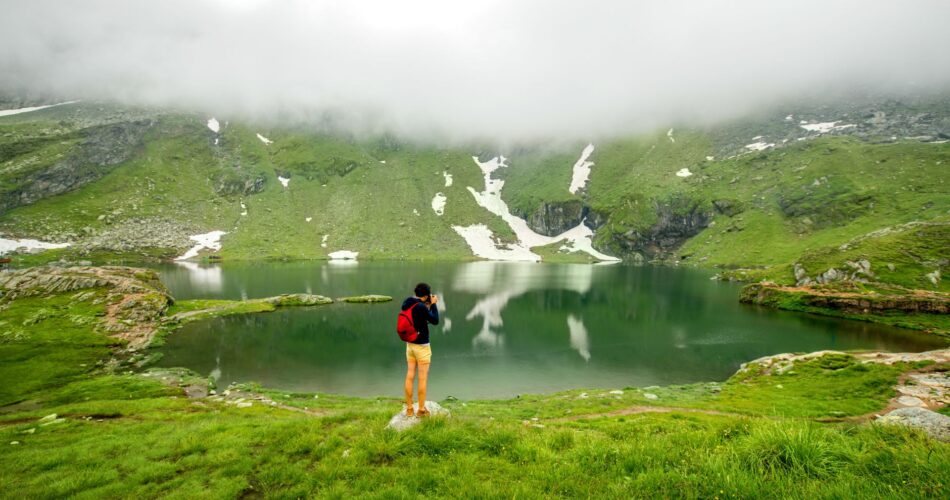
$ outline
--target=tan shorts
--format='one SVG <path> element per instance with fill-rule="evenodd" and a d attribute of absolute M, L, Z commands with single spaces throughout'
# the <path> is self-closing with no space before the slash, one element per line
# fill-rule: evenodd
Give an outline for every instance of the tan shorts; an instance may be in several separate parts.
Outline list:
<path fill-rule="evenodd" d="M 431 347 L 429 344 L 421 345 L 407 342 L 406 357 L 409 362 L 415 361 L 419 364 L 427 364 L 431 362 Z"/>

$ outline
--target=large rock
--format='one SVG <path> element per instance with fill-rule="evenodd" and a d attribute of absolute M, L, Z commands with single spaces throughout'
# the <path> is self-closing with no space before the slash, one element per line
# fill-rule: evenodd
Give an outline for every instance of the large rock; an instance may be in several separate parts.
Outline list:
<path fill-rule="evenodd" d="M 930 436 L 941 441 L 950 442 L 950 417 L 935 412 L 924 408 L 911 407 L 897 409 L 878 419 L 877 422 L 885 424 L 892 424 L 903 425 L 921 430 Z"/>
<path fill-rule="evenodd" d="M 156 121 L 149 119 L 90 127 L 76 133 L 79 137 L 79 142 L 61 159 L 50 165 L 38 168 L 17 179 L 14 185 L 9 188 L 0 188 L 0 214 L 22 205 L 28 205 L 42 199 L 68 192 L 100 179 L 141 150 L 146 132 L 153 127 Z M 62 137 L 66 141 L 70 137 Z"/>
<path fill-rule="evenodd" d="M 409 417 L 406 415 L 405 406 L 401 411 L 393 416 L 387 425 L 388 428 L 398 431 L 402 431 L 410 428 L 421 422 L 421 417 Z M 426 401 L 425 407 L 430 413 L 431 417 L 439 416 L 446 417 L 450 416 L 450 412 L 437 403 L 432 401 Z M 418 403 L 413 403 L 414 412 L 418 412 Z"/>

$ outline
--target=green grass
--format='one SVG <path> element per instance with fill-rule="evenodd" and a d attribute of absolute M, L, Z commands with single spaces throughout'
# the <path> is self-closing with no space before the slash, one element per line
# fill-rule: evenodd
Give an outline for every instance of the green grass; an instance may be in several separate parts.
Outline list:
<path fill-rule="evenodd" d="M 156 376 L 111 373 L 91 367 L 108 357 L 109 338 L 96 331 L 94 321 L 101 312 L 88 301 L 61 296 L 14 300 L 4 311 L 4 322 L 15 320 L 24 332 L 14 343 L 32 354 L 13 358 L 10 351 L 0 350 L 2 379 L 29 378 L 45 373 L 42 384 L 20 385 L 4 395 L 3 404 L 28 399 L 32 404 L 0 409 L 0 494 L 45 497 L 261 496 L 266 497 L 553 496 L 726 498 L 731 497 L 944 497 L 950 484 L 950 447 L 903 428 L 863 424 L 826 424 L 811 419 L 866 414 L 884 407 L 900 374 L 917 366 L 864 364 L 847 355 L 830 355 L 798 363 L 785 373 L 768 374 L 757 364 L 722 383 L 624 389 L 622 394 L 592 389 L 495 401 L 442 401 L 453 414 L 449 419 L 433 418 L 402 434 L 384 429 L 386 422 L 401 406 L 397 399 L 282 392 L 253 385 L 237 387 L 313 413 L 296 412 L 258 403 L 244 409 L 212 399 L 187 399 L 180 389 L 163 385 Z M 179 312 L 217 306 L 220 301 L 183 301 L 175 305 Z M 670 413 L 624 413 L 625 408 L 659 406 L 674 408 Z M 39 419 L 54 413 L 64 421 L 42 426 Z M 62 363 L 66 371 L 48 372 L 52 362 Z M 171 378 L 189 378 L 185 371 Z"/>
<path fill-rule="evenodd" d="M 75 301 L 71 295 L 60 295 L 49 298 L 35 297 L 21 299 L 5 304 L 0 315 L 0 361 L 0 406 L 22 401 L 39 391 L 79 379 L 92 372 L 98 363 L 108 355 L 110 347 L 121 342 L 95 332 L 96 317 L 104 313 L 104 306 L 93 304 L 88 301 Z"/>

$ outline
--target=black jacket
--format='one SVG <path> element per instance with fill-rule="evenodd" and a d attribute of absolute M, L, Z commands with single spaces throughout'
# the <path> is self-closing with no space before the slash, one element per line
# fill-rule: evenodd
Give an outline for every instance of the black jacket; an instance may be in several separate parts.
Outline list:
<path fill-rule="evenodd" d="M 435 325 L 439 325 L 439 313 L 436 303 L 429 308 L 426 307 L 418 297 L 408 297 L 402 304 L 401 310 L 404 311 L 412 306 L 412 316 L 414 327 L 419 334 L 413 343 L 418 344 L 429 344 L 429 324 Z M 417 304 L 423 304 L 421 307 Z"/>

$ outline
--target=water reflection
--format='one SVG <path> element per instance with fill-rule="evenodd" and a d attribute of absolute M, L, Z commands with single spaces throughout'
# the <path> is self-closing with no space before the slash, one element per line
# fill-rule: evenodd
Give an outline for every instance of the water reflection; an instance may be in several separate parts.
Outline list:
<path fill-rule="evenodd" d="M 569 340 L 571 348 L 577 351 L 580 356 L 586 361 L 590 361 L 591 357 L 589 349 L 589 338 L 587 329 L 582 320 L 572 314 L 568 316 L 567 321 L 569 332 Z"/>
<path fill-rule="evenodd" d="M 188 276 L 193 286 L 216 292 L 222 290 L 223 280 L 222 270 L 220 266 L 212 264 L 206 265 L 185 261 L 175 261 L 175 264 L 188 271 Z"/>
<path fill-rule="evenodd" d="M 531 291 L 544 290 L 563 290 L 572 291 L 582 295 L 587 293 L 591 288 L 593 280 L 593 267 L 588 265 L 541 266 L 532 263 L 483 261 L 463 264 L 454 282 L 454 290 L 488 295 L 478 301 L 466 316 L 466 320 L 471 321 L 481 316 L 481 327 L 478 333 L 472 340 L 472 346 L 487 349 L 496 349 L 504 346 L 504 333 L 499 329 L 505 324 L 501 314 L 510 301 Z M 578 339 L 583 335 L 583 342 L 586 347 L 588 334 L 585 327 L 583 333 L 577 332 Z M 587 359 L 591 357 L 585 346 L 581 355 Z M 572 328 L 571 343 L 573 349 L 575 334 Z"/>

